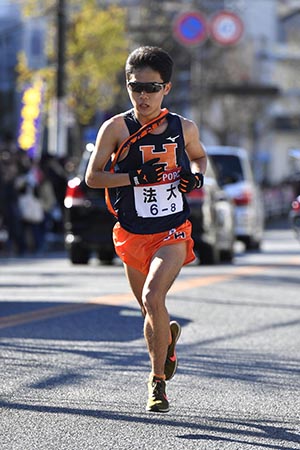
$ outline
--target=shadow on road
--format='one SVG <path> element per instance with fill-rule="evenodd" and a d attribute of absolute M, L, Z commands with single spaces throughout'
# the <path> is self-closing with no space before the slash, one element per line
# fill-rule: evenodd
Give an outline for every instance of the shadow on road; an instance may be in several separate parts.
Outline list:
<path fill-rule="evenodd" d="M 93 418 L 118 422 L 124 422 L 136 426 L 140 424 L 151 425 L 167 428 L 173 435 L 174 448 L 176 448 L 176 440 L 179 439 L 188 441 L 192 440 L 203 441 L 218 441 L 222 445 L 225 443 L 237 443 L 241 445 L 250 445 L 254 448 L 280 450 L 295 450 L 297 447 L 289 445 L 299 444 L 299 434 L 294 432 L 290 428 L 290 422 L 285 425 L 281 422 L 270 420 L 250 420 L 247 418 L 232 418 L 208 417 L 199 415 L 196 419 L 196 423 L 192 423 L 189 416 L 178 416 L 171 418 L 167 415 L 160 414 L 159 416 L 139 413 L 137 416 L 136 414 L 96 409 L 86 409 L 57 406 L 25 404 L 26 403 L 10 402 L 0 401 L 0 407 L 20 411 L 29 411 L 55 415 L 60 414 L 64 414 L 89 417 Z M 189 430 L 189 433 L 184 434 L 184 429 Z M 190 430 L 195 431 L 190 434 Z"/>
<path fill-rule="evenodd" d="M 0 310 L 6 312 L 6 316 L 0 317 L 0 337 L 10 337 L 30 339 L 45 339 L 71 341 L 99 341 L 126 342 L 138 339 L 142 337 L 143 324 L 143 319 L 139 309 L 122 306 L 100 305 L 89 303 L 84 303 L 34 302 L 26 301 L 28 302 L 0 302 Z M 183 326 L 189 321 L 180 319 Z"/>

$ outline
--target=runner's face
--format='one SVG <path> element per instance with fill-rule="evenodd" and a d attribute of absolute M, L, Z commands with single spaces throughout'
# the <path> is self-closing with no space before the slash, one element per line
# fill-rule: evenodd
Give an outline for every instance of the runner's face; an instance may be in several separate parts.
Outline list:
<path fill-rule="evenodd" d="M 128 93 L 138 119 L 143 122 L 144 117 L 146 121 L 150 120 L 160 114 L 161 108 L 162 103 L 165 95 L 169 93 L 171 86 L 171 82 L 163 84 L 158 92 L 152 92 L 150 93 L 143 90 L 140 92 L 135 92 L 134 89 L 127 85 Z M 128 83 L 132 83 L 136 82 L 141 83 L 163 83 L 160 74 L 150 68 L 143 68 L 145 69 L 138 70 L 131 74 L 129 80 L 128 78 Z"/>

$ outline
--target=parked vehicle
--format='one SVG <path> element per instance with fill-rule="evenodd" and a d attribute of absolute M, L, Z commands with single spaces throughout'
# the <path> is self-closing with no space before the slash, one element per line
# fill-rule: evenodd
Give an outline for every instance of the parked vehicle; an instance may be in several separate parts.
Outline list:
<path fill-rule="evenodd" d="M 293 201 L 291 205 L 291 209 L 289 213 L 289 219 L 292 227 L 295 233 L 297 238 L 300 242 L 300 195 L 293 200 Z"/>
<path fill-rule="evenodd" d="M 233 200 L 235 207 L 235 231 L 236 239 L 244 243 L 247 250 L 252 249 L 259 249 L 262 241 L 264 229 L 264 211 L 262 195 L 259 186 L 255 183 L 248 154 L 246 150 L 242 148 L 226 146 L 212 146 L 206 148 L 208 154 L 213 160 L 216 170 L 219 183 Z"/>
<path fill-rule="evenodd" d="M 223 189 L 219 186 L 213 167 L 213 163 L 208 160 L 208 165 L 204 180 L 205 180 L 203 188 L 194 190 L 186 196 L 189 203 L 191 211 L 190 219 L 192 223 L 192 235 L 195 244 L 194 248 L 201 264 L 216 264 L 222 261 L 226 261 L 231 262 L 234 255 L 234 244 L 235 240 L 234 223 L 234 207 L 232 201 Z"/>
<path fill-rule="evenodd" d="M 115 254 L 112 238 L 112 228 L 115 222 L 114 218 L 108 211 L 105 202 L 105 196 L 104 189 L 92 189 L 87 186 L 85 182 L 84 177 L 90 154 L 89 147 L 84 151 L 76 176 L 68 181 L 64 203 L 65 207 L 64 216 L 65 246 L 68 251 L 70 260 L 73 264 L 87 264 L 94 253 L 101 261 L 107 264 L 112 264 Z"/>

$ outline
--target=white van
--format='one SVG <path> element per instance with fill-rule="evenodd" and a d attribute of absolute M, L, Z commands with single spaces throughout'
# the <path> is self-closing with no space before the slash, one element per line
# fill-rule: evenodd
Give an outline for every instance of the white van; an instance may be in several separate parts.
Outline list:
<path fill-rule="evenodd" d="M 255 183 L 248 153 L 245 149 L 237 147 L 225 146 L 208 146 L 206 149 L 214 163 L 219 183 L 233 200 L 235 207 L 235 231 L 236 239 L 244 243 L 247 250 L 252 249 L 259 249 L 262 241 L 264 229 L 264 212 L 262 195 L 259 186 Z"/>

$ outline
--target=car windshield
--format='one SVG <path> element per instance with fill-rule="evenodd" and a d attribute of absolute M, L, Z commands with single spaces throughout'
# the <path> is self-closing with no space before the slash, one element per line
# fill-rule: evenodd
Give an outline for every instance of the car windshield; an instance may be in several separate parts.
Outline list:
<path fill-rule="evenodd" d="M 222 185 L 230 184 L 231 183 L 235 183 L 244 179 L 243 170 L 240 161 L 239 157 L 232 155 L 228 155 L 214 154 L 210 155 L 213 160 L 215 169 L 217 173 L 219 183 Z"/>

